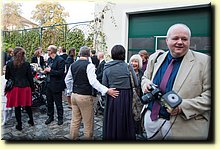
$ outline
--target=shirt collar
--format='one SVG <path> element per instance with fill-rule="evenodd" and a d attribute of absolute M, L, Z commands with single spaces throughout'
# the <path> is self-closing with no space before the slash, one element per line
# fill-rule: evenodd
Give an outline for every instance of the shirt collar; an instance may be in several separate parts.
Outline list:
<path fill-rule="evenodd" d="M 175 59 L 175 61 L 182 61 L 183 57 L 182 55 L 182 57 L 174 58 L 172 56 L 170 52 L 169 50 L 167 57 L 170 62 L 172 59 Z"/>

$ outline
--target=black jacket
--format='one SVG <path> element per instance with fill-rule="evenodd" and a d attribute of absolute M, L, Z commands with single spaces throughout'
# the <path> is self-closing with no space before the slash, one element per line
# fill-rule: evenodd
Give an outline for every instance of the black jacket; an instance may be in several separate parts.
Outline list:
<path fill-rule="evenodd" d="M 97 79 L 101 84 L 102 82 L 103 72 L 105 63 L 106 63 L 104 59 L 98 66 L 96 71 Z"/>
<path fill-rule="evenodd" d="M 44 68 L 45 66 L 45 64 L 43 56 L 40 56 L 40 64 L 41 68 Z M 35 56 L 33 57 L 32 58 L 31 63 L 39 63 L 37 61 L 37 57 Z"/>
<path fill-rule="evenodd" d="M 31 87 L 32 91 L 34 90 L 33 76 L 32 74 L 31 67 L 29 62 L 25 62 L 20 66 L 22 67 L 16 68 L 14 66 L 13 61 L 9 61 L 11 62 L 8 62 L 6 68 L 6 72 L 5 77 L 7 80 L 10 79 L 14 80 L 14 86 L 19 87 Z"/>
<path fill-rule="evenodd" d="M 72 56 L 68 56 L 66 60 L 65 59 L 66 69 L 68 73 L 68 71 L 70 66 L 74 61 L 73 57 Z"/>
<path fill-rule="evenodd" d="M 63 54 L 59 56 L 62 57 L 65 61 L 67 59 L 68 55 L 67 54 Z"/>
<path fill-rule="evenodd" d="M 95 66 L 95 68 L 97 68 L 99 64 L 99 61 L 96 55 L 92 56 L 91 57 L 92 62 Z"/>
<path fill-rule="evenodd" d="M 64 90 L 65 86 L 64 77 L 65 77 L 64 75 L 65 67 L 65 63 L 64 59 L 57 55 L 53 60 L 53 63 L 51 67 L 51 71 L 48 73 L 50 76 L 50 83 L 47 84 L 47 87 L 51 89 L 54 92 L 60 92 Z M 48 60 L 48 64 L 51 63 L 52 59 L 53 58 L 49 58 Z"/>

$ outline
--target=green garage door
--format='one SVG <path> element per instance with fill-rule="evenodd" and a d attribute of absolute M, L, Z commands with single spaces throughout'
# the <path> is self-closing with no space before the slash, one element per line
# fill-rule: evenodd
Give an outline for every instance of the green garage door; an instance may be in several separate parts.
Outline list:
<path fill-rule="evenodd" d="M 149 12 L 136 14 L 129 14 L 129 25 L 128 40 L 129 38 L 128 45 L 128 59 L 132 55 L 138 53 L 139 50 L 146 49 L 150 53 L 154 52 L 156 48 L 159 49 L 168 50 L 165 41 L 166 32 L 170 26 L 176 23 L 183 23 L 190 27 L 192 33 L 191 44 L 190 49 L 198 51 L 209 54 L 211 47 L 212 25 L 211 20 L 212 16 L 211 5 L 204 5 L 191 8 L 193 7 L 187 7 L 169 10 L 162 10 L 153 12 Z"/>

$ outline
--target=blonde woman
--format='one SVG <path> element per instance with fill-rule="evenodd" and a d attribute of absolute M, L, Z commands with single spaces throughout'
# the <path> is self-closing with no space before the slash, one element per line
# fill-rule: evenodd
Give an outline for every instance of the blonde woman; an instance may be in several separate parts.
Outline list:
<path fill-rule="evenodd" d="M 140 99 L 143 94 L 141 90 L 141 80 L 143 75 L 142 68 L 142 59 L 140 55 L 138 54 L 134 54 L 136 55 L 132 55 L 129 61 L 129 64 L 133 66 L 135 73 L 137 77 L 138 83 L 139 84 L 137 88 L 136 87 L 136 92 Z M 137 121 L 135 121 L 135 130 L 136 134 L 142 134 L 143 131 L 141 130 L 143 130 L 141 125 L 141 121 L 139 120 Z M 140 103 L 139 105 L 138 103 L 139 109 L 142 109 L 143 105 Z"/>
<path fill-rule="evenodd" d="M 39 48 L 36 48 L 34 53 L 34 57 L 32 57 L 31 63 L 37 63 L 39 68 L 40 67 L 43 69 L 45 66 L 44 57 L 42 55 L 42 48 L 38 47 Z"/>

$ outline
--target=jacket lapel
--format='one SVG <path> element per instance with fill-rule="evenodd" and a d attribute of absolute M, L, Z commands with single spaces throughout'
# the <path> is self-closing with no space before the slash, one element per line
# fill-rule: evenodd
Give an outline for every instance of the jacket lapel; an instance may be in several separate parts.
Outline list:
<path fill-rule="evenodd" d="M 166 54 L 163 54 L 156 59 L 158 60 L 154 60 L 157 62 L 155 63 L 154 64 L 154 69 L 153 74 L 151 78 L 153 79 L 155 76 L 158 70 L 162 64 L 168 53 L 168 52 L 168 51 L 164 53 Z"/>
<path fill-rule="evenodd" d="M 195 61 L 194 62 L 194 57 L 191 50 L 189 50 L 184 57 L 182 61 L 178 72 L 176 78 L 174 82 L 173 90 L 177 92 L 178 93 L 182 85 L 189 74 L 193 66 Z"/>

